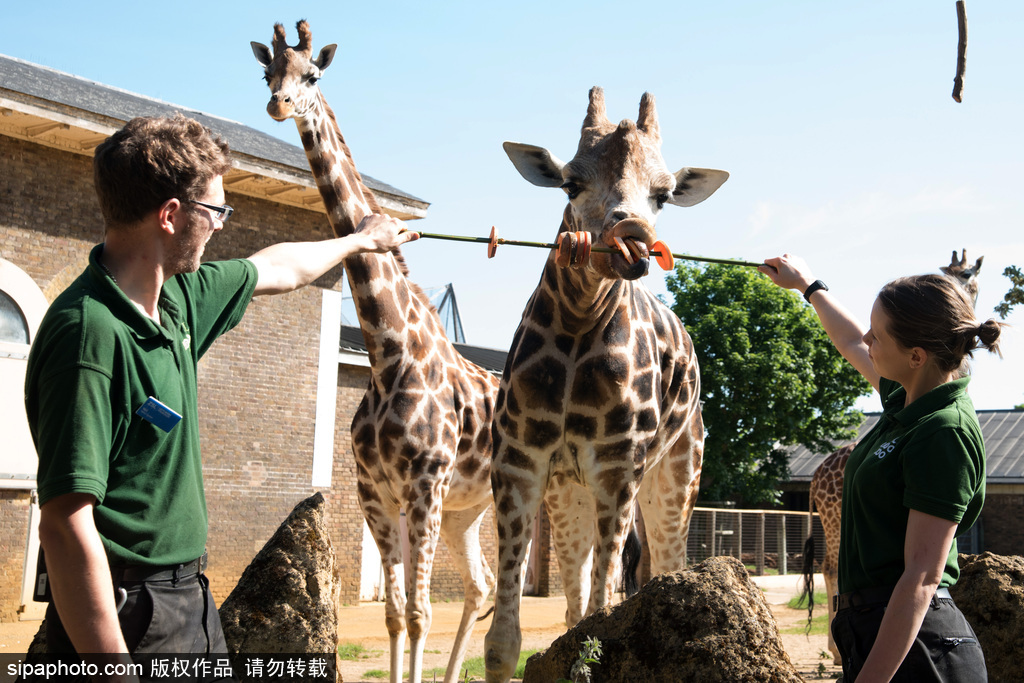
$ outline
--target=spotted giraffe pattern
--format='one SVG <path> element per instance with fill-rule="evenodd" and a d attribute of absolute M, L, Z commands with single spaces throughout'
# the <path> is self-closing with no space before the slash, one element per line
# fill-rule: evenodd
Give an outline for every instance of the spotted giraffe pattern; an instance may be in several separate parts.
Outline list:
<path fill-rule="evenodd" d="M 499 393 L 494 424 L 495 446 L 492 476 L 499 541 L 498 582 L 493 623 L 485 639 L 487 681 L 509 681 L 521 646 L 519 614 L 520 577 L 533 520 L 542 502 L 546 505 L 567 601 L 567 626 L 610 602 L 635 501 L 639 500 L 644 518 L 654 573 L 678 569 L 684 565 L 689 521 L 698 491 L 704 440 L 699 401 L 699 372 L 691 341 L 678 318 L 647 289 L 634 280 L 647 273 L 648 259 L 594 252 L 589 263 L 579 268 L 560 268 L 550 254 L 512 343 Z M 602 90 L 593 88 L 577 155 L 565 165 L 543 148 L 506 142 L 506 151 L 524 178 L 541 186 L 564 188 L 570 199 L 558 232 L 590 231 L 593 243 L 612 247 L 616 236 L 649 246 L 656 240 L 653 224 L 665 202 L 689 206 L 706 198 L 728 178 L 725 172 L 700 169 L 669 172 L 660 154 L 660 136 L 653 97 L 644 94 L 638 120 L 614 125 L 606 117 Z"/>
<path fill-rule="evenodd" d="M 498 382 L 491 374 L 462 358 L 449 341 L 437 314 L 418 287 L 409 281 L 404 263 L 398 253 L 353 255 L 344 262 L 371 364 L 371 382 L 352 422 L 352 443 L 357 469 L 357 493 L 363 513 L 380 551 L 385 569 L 386 623 L 390 637 L 391 683 L 401 682 L 406 629 L 410 640 L 409 681 L 421 680 L 423 648 L 431 625 L 430 584 L 433 559 L 439 537 L 443 537 L 457 564 L 465 587 L 464 611 L 444 681 L 456 681 L 479 610 L 495 583 L 481 550 L 479 538 L 480 522 L 490 502 L 491 427 Z M 283 26 L 274 25 L 273 53 L 260 43 L 251 43 L 272 93 L 267 112 L 276 120 L 294 119 L 335 234 L 339 237 L 353 233 L 365 215 L 381 212 L 370 190 L 364 185 L 332 112 L 316 83 L 333 58 L 336 46 L 331 44 L 312 59 L 311 34 L 307 22 L 298 22 L 299 45 L 288 47 Z M 400 519 L 400 511 L 405 510 L 413 575 L 406 599 Z"/>
<path fill-rule="evenodd" d="M 828 613 L 828 646 L 836 666 L 842 664 L 841 656 L 833 640 L 831 632 L 831 623 L 834 616 L 833 596 L 838 592 L 838 553 L 840 536 L 841 502 L 845 467 L 850 455 L 858 442 L 853 442 L 830 454 L 825 458 L 815 471 L 810 486 L 810 496 L 809 515 L 813 517 L 813 512 L 817 509 L 824 534 L 825 551 L 821 569 L 825 582 Z"/>
<path fill-rule="evenodd" d="M 836 665 L 842 665 L 841 655 L 832 638 L 831 625 L 834 615 L 833 597 L 838 593 L 838 561 L 841 521 L 841 504 L 845 467 L 850 454 L 858 442 L 853 442 L 827 456 L 815 471 L 810 486 L 810 515 L 817 509 L 824 533 L 825 550 L 821 569 L 826 585 L 826 599 L 828 610 L 828 646 Z M 953 250 L 950 265 L 939 267 L 942 273 L 958 282 L 966 291 L 976 306 L 979 291 L 978 277 L 984 257 L 979 257 L 973 266 L 967 266 L 966 249 L 962 249 L 960 258 Z M 810 604 L 809 617 L 813 614 L 813 604 Z"/>

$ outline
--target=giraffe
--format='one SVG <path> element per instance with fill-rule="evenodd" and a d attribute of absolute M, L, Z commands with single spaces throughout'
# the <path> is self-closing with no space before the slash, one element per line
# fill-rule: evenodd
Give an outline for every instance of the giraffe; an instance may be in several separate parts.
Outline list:
<path fill-rule="evenodd" d="M 814 473 L 810 486 L 809 520 L 813 525 L 813 512 L 817 509 L 824 534 L 825 551 L 821 569 L 825 583 L 828 614 L 828 647 L 835 665 L 841 665 L 842 659 L 831 635 L 831 625 L 834 615 L 833 597 L 838 593 L 838 551 L 840 535 L 841 501 L 845 467 L 851 453 L 857 444 L 855 440 L 826 456 Z M 813 532 L 806 541 L 804 549 L 804 586 L 809 605 L 808 628 L 813 614 L 813 575 L 815 552 Z"/>
<path fill-rule="evenodd" d="M 857 443 L 855 441 L 826 456 L 814 473 L 810 486 L 809 517 L 813 520 L 813 512 L 817 509 L 824 533 L 825 552 L 821 567 L 826 589 L 828 613 L 828 646 L 836 665 L 842 665 L 841 656 L 832 638 L 831 625 L 834 615 L 833 597 L 838 593 L 838 559 L 841 519 L 841 500 L 846 462 Z M 950 265 L 940 267 L 940 271 L 960 284 L 971 297 L 972 303 L 976 304 L 979 291 L 978 277 L 984 257 L 979 257 L 973 267 L 967 267 L 966 249 L 963 249 L 959 260 L 954 249 Z M 813 568 L 815 552 L 813 534 L 805 542 L 803 571 L 804 579 L 804 594 L 808 599 L 808 626 L 813 615 Z"/>
<path fill-rule="evenodd" d="M 690 338 L 677 317 L 636 279 L 647 273 L 649 247 L 656 239 L 654 223 L 665 203 L 689 207 L 707 198 L 729 177 L 724 171 L 690 168 L 670 173 L 660 153 L 661 140 L 653 96 L 644 93 L 637 122 L 611 123 L 606 117 L 603 91 L 595 86 L 592 90 L 576 157 L 565 165 L 544 148 L 506 141 L 504 149 L 524 179 L 541 187 L 561 187 L 569 197 L 558 232 L 587 233 L 594 243 L 613 246 L 622 238 L 622 254 L 597 253 L 579 268 L 560 268 L 553 252 L 546 261 L 539 284 L 527 304 L 510 349 L 496 404 L 492 477 L 499 542 L 498 580 L 493 621 L 485 640 L 487 681 L 509 681 L 520 650 L 519 581 L 533 519 L 543 501 L 547 507 L 567 602 L 566 625 L 571 627 L 587 614 L 609 604 L 635 499 L 640 499 L 655 573 L 683 567 L 689 521 L 698 490 L 703 450 L 703 427 L 699 404 L 699 373 Z"/>
<path fill-rule="evenodd" d="M 979 291 L 978 282 L 978 275 L 982 266 L 984 256 L 978 258 L 973 266 L 967 267 L 966 249 L 963 249 L 958 260 L 957 252 L 953 250 L 950 265 L 939 268 L 942 273 L 958 281 L 971 297 L 972 303 L 976 306 Z"/>
<path fill-rule="evenodd" d="M 423 650 L 432 619 L 429 593 L 432 564 L 439 536 L 445 540 L 458 566 L 465 589 L 464 610 L 445 676 L 446 683 L 456 681 L 479 610 L 494 586 L 494 578 L 481 551 L 479 534 L 482 517 L 490 504 L 491 424 L 499 380 L 462 357 L 447 339 L 437 313 L 417 286 L 407 280 L 407 269 L 399 254 L 357 254 L 344 262 L 370 359 L 371 379 L 352 423 L 352 443 L 357 469 L 357 493 L 362 511 L 381 553 L 385 569 L 386 623 L 390 638 L 390 681 L 401 682 L 406 628 L 410 639 L 409 681 L 421 680 Z M 316 83 L 333 59 L 337 45 L 325 46 L 314 60 L 308 22 L 298 22 L 299 44 L 289 48 L 281 23 L 274 26 L 273 51 L 253 41 L 252 48 L 272 93 L 267 109 L 274 120 L 294 119 L 336 236 L 353 233 L 364 216 L 381 211 L 356 168 L 333 113 Z M 405 509 L 413 575 L 406 600 L 399 513 Z"/>

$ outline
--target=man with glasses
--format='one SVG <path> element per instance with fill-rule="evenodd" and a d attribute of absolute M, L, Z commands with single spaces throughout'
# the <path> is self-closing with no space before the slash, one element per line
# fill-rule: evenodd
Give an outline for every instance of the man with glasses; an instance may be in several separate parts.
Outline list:
<path fill-rule="evenodd" d="M 173 118 L 135 118 L 98 147 L 94 159 L 95 185 L 105 224 L 104 242 L 91 250 L 89 268 L 50 306 L 31 350 L 26 379 L 26 410 L 39 457 L 40 534 L 52 597 L 46 614 L 48 650 L 52 653 L 77 652 L 96 663 L 129 662 L 128 653 L 225 653 L 227 646 L 204 574 L 207 521 L 199 448 L 196 366 L 213 341 L 239 323 L 252 296 L 289 292 L 312 282 L 348 256 L 361 251 L 386 251 L 417 237 L 388 216 L 369 216 L 352 236 L 316 242 L 277 244 L 244 259 L 199 264 L 207 242 L 233 214 L 225 200 L 222 177 L 230 168 L 227 145 L 195 121 L 179 115 Z"/>

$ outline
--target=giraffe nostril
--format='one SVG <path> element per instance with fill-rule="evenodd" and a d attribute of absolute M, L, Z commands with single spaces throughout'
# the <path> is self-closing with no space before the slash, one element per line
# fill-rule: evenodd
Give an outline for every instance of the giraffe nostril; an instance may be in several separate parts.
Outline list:
<path fill-rule="evenodd" d="M 627 212 L 621 210 L 613 212 L 612 217 L 617 221 L 621 221 L 627 218 L 628 216 Z"/>

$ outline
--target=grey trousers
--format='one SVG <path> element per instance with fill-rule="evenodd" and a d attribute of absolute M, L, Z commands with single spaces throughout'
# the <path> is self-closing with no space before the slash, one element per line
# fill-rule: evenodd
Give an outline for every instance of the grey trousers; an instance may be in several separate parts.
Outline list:
<path fill-rule="evenodd" d="M 174 581 L 122 582 L 126 597 L 118 615 L 123 635 L 134 662 L 144 665 L 144 673 L 140 680 L 167 681 L 167 671 L 177 668 L 177 675 L 172 680 L 217 681 L 234 681 L 228 662 L 227 648 L 216 607 L 205 575 L 200 574 Z M 60 654 L 69 655 L 76 652 L 51 601 L 47 609 L 46 622 L 47 653 L 53 655 Z"/>
<path fill-rule="evenodd" d="M 951 599 L 934 598 L 928 610 L 921 628 L 909 652 L 892 680 L 895 683 L 923 682 L 986 683 L 988 679 L 983 653 L 973 629 Z M 836 613 L 832 626 L 833 638 L 843 657 L 844 682 L 851 683 L 855 681 L 876 638 L 886 607 L 885 603 L 863 607 L 843 609 Z"/>

